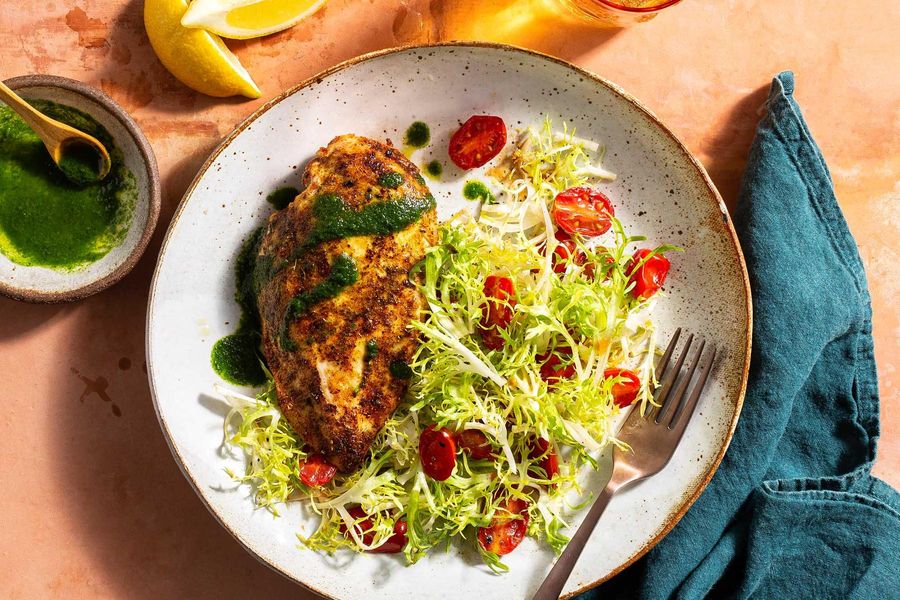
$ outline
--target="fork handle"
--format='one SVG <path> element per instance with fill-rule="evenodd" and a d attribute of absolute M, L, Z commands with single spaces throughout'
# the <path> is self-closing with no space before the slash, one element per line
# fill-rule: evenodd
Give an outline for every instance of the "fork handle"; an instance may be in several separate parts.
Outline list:
<path fill-rule="evenodd" d="M 627 481 L 622 481 L 620 477 L 617 477 L 618 471 L 614 470 L 612 477 L 595 501 L 582 523 L 534 596 L 532 600 L 557 600 L 560 596 L 563 589 L 578 559 L 593 531 L 599 519 L 613 496 Z"/>

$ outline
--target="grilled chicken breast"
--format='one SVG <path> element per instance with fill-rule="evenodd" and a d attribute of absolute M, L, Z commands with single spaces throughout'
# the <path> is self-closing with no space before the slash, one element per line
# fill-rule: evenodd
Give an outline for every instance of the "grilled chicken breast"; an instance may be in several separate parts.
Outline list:
<path fill-rule="evenodd" d="M 342 472 L 352 471 L 361 465 L 373 440 L 406 393 L 410 371 L 408 365 L 417 347 L 416 334 L 407 328 L 412 319 L 418 319 L 425 302 L 408 277 L 411 267 L 423 258 L 427 247 L 438 241 L 434 201 L 416 167 L 394 147 L 363 137 L 343 134 L 319 151 L 302 176 L 304 189 L 288 207 L 272 215 L 261 242 L 257 259 L 258 301 L 262 326 L 262 350 L 274 377 L 281 411 L 311 451 L 321 453 Z"/>

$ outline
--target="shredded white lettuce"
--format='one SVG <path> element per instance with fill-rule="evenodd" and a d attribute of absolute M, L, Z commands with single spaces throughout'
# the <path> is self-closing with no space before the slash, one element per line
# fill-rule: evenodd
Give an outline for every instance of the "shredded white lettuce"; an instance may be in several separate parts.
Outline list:
<path fill-rule="evenodd" d="M 343 548 L 362 551 L 377 547 L 391 536 L 397 518 L 408 522 L 406 558 L 413 563 L 435 546 L 449 544 L 456 536 L 475 546 L 475 528 L 489 525 L 496 509 L 511 497 L 527 500 L 530 520 L 527 534 L 544 539 L 557 553 L 566 545 L 566 496 L 580 491 L 577 476 L 585 466 L 596 468 L 596 454 L 615 440 L 614 422 L 620 410 L 611 399 L 614 380 L 603 378 L 606 368 L 627 367 L 640 376 L 639 410 L 652 401 L 656 340 L 649 311 L 653 301 L 634 299 L 626 270 L 640 237 L 629 236 L 618 219 L 607 234 L 578 246 L 588 258 L 582 265 L 570 257 L 564 273 L 554 272 L 552 252 L 556 244 L 550 212 L 555 195 L 571 187 L 598 184 L 616 177 L 601 165 L 604 151 L 597 143 L 579 139 L 565 127 L 556 132 L 548 119 L 540 128 L 523 131 L 511 151 L 491 173 L 496 199 L 482 206 L 478 219 L 462 213 L 440 228 L 440 240 L 411 274 L 428 302 L 424 318 L 411 324 L 422 340 L 411 366 L 414 374 L 407 398 L 381 430 L 362 469 L 310 490 L 297 478 L 297 462 L 306 458 L 300 441 L 280 414 L 272 381 L 255 399 L 220 389 L 233 408 L 226 419 L 226 443 L 247 455 L 246 472 L 234 479 L 253 485 L 257 504 L 271 509 L 290 500 L 304 502 L 322 518 L 310 537 L 297 536 L 307 547 L 328 552 Z M 428 478 L 421 469 L 418 453 L 419 432 L 433 424 L 455 431 L 475 428 L 486 435 L 495 452 L 491 460 L 471 460 L 460 452 L 453 476 L 441 482 Z M 505 343 L 500 350 L 487 350 L 478 332 L 485 304 L 484 279 L 493 273 L 513 279 L 516 292 L 515 319 L 502 333 Z M 560 472 L 550 482 L 538 459 L 530 458 L 536 438 L 549 439 L 560 460 Z M 575 376 L 549 383 L 541 377 L 540 369 L 549 354 L 574 367 Z M 374 538 L 368 545 L 357 532 L 349 509 L 359 505 L 373 523 Z M 481 550 L 487 564 L 497 571 L 506 570 L 498 556 Z M 674 249 L 663 245 L 656 252 Z"/>

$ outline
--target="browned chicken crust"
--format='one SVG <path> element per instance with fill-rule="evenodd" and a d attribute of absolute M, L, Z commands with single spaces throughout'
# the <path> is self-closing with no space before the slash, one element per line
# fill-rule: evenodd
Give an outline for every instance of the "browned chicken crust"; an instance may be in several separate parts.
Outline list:
<path fill-rule="evenodd" d="M 274 377 L 281 410 L 310 451 L 322 453 L 339 471 L 348 472 L 360 467 L 376 435 L 406 394 L 408 380 L 397 376 L 398 367 L 410 361 L 417 347 L 416 334 L 407 328 L 412 319 L 418 319 L 425 301 L 407 277 L 411 267 L 423 258 L 427 247 L 437 242 L 437 224 L 433 203 L 417 222 L 389 235 L 361 235 L 316 243 L 305 249 L 316 226 L 314 202 L 324 194 L 338 195 L 349 208 L 357 211 L 373 203 L 402 198 L 431 198 L 416 166 L 392 146 L 356 135 L 336 136 L 308 165 L 303 176 L 304 190 L 287 208 L 271 216 L 260 247 L 260 256 L 271 258 L 275 264 L 296 255 L 300 247 L 300 255 L 262 287 L 258 298 L 262 327 L 262 350 Z M 283 331 L 285 313 L 291 299 L 328 279 L 335 258 L 343 253 L 355 261 L 359 279 L 336 296 L 314 304 L 291 321 Z M 384 174 L 394 172 L 403 176 L 386 186 Z M 282 332 L 290 340 L 286 345 L 281 338 Z"/>

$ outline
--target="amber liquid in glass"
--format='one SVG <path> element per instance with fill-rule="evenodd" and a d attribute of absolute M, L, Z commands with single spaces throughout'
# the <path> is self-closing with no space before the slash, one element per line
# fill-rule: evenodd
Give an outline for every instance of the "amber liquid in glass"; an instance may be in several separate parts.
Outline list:
<path fill-rule="evenodd" d="M 658 6 L 669 4 L 671 0 L 611 0 L 607 3 L 597 0 L 562 0 L 567 4 L 577 13 L 601 25 L 616 27 L 620 27 L 650 20 L 657 15 L 659 11 L 635 12 L 627 10 L 630 8 L 651 9 Z M 615 6 L 623 7 L 618 10 Z"/>

